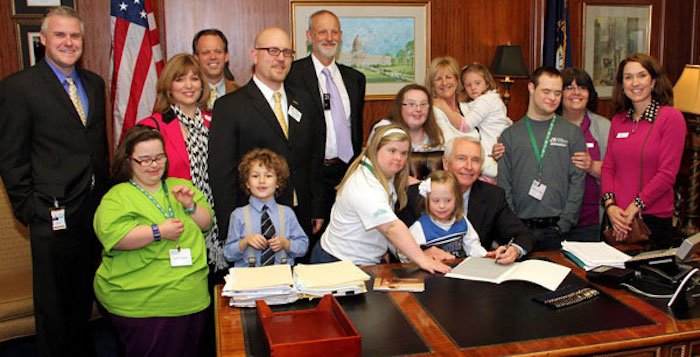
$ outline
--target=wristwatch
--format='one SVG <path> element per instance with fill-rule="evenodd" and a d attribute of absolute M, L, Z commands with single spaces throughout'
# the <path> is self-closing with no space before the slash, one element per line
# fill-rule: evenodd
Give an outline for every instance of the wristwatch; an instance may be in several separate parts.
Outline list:
<path fill-rule="evenodd" d="M 159 242 L 161 239 L 161 234 L 159 228 L 157 224 L 152 224 L 151 227 L 153 233 L 153 237 L 155 242 Z"/>
<path fill-rule="evenodd" d="M 190 208 L 185 208 L 184 211 L 187 215 L 191 215 L 195 212 L 197 207 L 196 202 L 195 202 L 193 206 Z"/>

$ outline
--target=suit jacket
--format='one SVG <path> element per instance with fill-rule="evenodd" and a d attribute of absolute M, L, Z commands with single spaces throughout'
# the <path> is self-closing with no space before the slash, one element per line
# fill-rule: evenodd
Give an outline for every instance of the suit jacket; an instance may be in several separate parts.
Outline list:
<path fill-rule="evenodd" d="M 515 237 L 514 242 L 527 252 L 532 252 L 535 239 L 524 224 L 512 211 L 506 201 L 504 191 L 498 187 L 478 180 L 472 185 L 469 198 L 467 218 L 479 235 L 482 246 L 488 250 L 490 250 L 494 241 L 501 245 L 507 244 L 511 237 Z M 398 213 L 398 217 L 408 226 L 414 223 L 421 214 L 422 210 L 420 196 L 418 192 L 418 184 L 410 185 L 407 192 L 408 203 L 405 209 Z"/>
<path fill-rule="evenodd" d="M 290 176 L 285 189 L 278 192 L 277 201 L 282 204 L 292 206 L 293 202 L 293 192 L 296 190 L 299 206 L 295 208 L 301 226 L 310 234 L 311 219 L 322 217 L 322 204 L 323 186 L 320 180 L 325 138 L 325 127 L 313 110 L 309 110 L 310 98 L 303 93 L 296 93 L 285 85 L 288 105 L 293 106 L 302 114 L 299 121 L 288 115 L 289 131 L 289 140 L 285 137 L 270 106 L 252 79 L 249 83 L 232 93 L 218 99 L 214 107 L 209 139 L 209 178 L 215 204 L 215 208 L 220 232 L 227 232 L 231 212 L 237 207 L 247 204 L 247 196 L 241 191 L 237 168 L 241 158 L 245 153 L 254 148 L 268 148 L 285 158 L 290 169 Z"/>
<path fill-rule="evenodd" d="M 50 223 L 49 207 L 53 206 L 54 197 L 65 207 L 68 218 L 75 213 L 90 192 L 102 195 L 108 189 L 108 155 L 105 114 L 105 92 L 104 81 L 95 73 L 75 67 L 88 96 L 89 105 L 86 126 L 82 124 L 79 116 L 65 89 L 44 58 L 33 67 L 10 75 L 0 83 L 0 173 L 5 184 L 15 215 L 25 226 L 37 218 Z M 94 186 L 92 180 L 93 174 L 95 179 Z"/>
<path fill-rule="evenodd" d="M 355 157 L 361 152 L 363 141 L 363 123 L 362 119 L 366 84 L 366 78 L 362 73 L 352 68 L 336 62 L 342 77 L 350 99 L 350 105 L 351 111 L 350 115 L 352 143 Z M 291 70 L 285 82 L 291 86 L 296 88 L 301 91 L 306 91 L 313 99 L 313 109 L 318 117 L 325 123 L 323 105 L 319 87 L 318 80 L 311 56 L 310 55 L 302 59 L 297 60 L 292 63 Z"/>
<path fill-rule="evenodd" d="M 160 113 L 154 113 L 150 117 L 142 119 L 137 123 L 156 128 L 162 133 L 165 144 L 165 151 L 168 157 L 168 176 L 191 180 L 190 163 L 189 156 L 186 145 L 179 122 L 176 118 L 168 123 L 163 122 L 163 115 Z M 206 127 L 210 127 L 211 116 L 205 112 L 202 112 L 203 120 Z"/>
<path fill-rule="evenodd" d="M 233 81 L 226 78 L 224 78 L 224 81 L 226 90 L 226 94 L 230 93 L 240 88 L 240 86 Z"/>

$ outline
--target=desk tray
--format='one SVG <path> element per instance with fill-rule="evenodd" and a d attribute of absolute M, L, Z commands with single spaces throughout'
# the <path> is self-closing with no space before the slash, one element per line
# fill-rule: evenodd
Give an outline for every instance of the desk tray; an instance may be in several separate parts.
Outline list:
<path fill-rule="evenodd" d="M 258 315 L 272 356 L 359 356 L 361 352 L 361 336 L 347 316 L 338 302 L 332 295 L 327 295 L 322 298 L 317 307 L 313 309 L 278 312 L 273 312 L 263 300 L 257 300 Z"/>

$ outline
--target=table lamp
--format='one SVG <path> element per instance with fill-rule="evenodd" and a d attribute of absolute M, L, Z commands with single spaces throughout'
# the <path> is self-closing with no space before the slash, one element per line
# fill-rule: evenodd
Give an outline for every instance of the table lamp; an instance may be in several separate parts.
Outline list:
<path fill-rule="evenodd" d="M 497 47 L 495 55 L 490 68 L 491 73 L 495 77 L 506 77 L 499 82 L 504 86 L 504 93 L 503 97 L 505 105 L 507 106 L 510 98 L 509 89 L 514 82 L 511 78 L 526 78 L 529 76 L 529 72 L 525 64 L 520 45 L 511 45 L 509 41 L 506 45 L 502 45 Z"/>
<path fill-rule="evenodd" d="M 679 79 L 676 83 L 673 89 L 674 97 L 674 107 L 684 113 L 685 118 L 687 122 L 691 145 L 689 149 L 691 153 L 691 161 L 689 181 L 688 202 L 686 210 L 686 221 L 682 231 L 684 234 L 691 235 L 700 231 L 694 222 L 698 217 L 698 206 L 700 198 L 700 65 L 686 65 Z"/>

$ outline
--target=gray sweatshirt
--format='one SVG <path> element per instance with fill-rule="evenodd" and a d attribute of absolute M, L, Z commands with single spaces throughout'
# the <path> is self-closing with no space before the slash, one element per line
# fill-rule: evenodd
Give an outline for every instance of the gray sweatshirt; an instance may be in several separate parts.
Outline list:
<path fill-rule="evenodd" d="M 585 186 L 585 172 L 575 167 L 571 160 L 574 153 L 586 151 L 585 138 L 578 127 L 557 116 L 545 154 L 542 161 L 542 173 L 538 175 L 538 165 L 526 124 L 526 116 L 501 133 L 501 140 L 506 149 L 504 156 L 498 161 L 498 185 L 505 190 L 506 198 L 516 215 L 522 219 L 552 217 L 559 217 L 559 226 L 562 232 L 568 232 L 577 222 Z M 537 144 L 541 150 L 551 119 L 544 121 L 530 120 Z M 528 195 L 535 179 L 547 186 L 541 201 Z"/>

